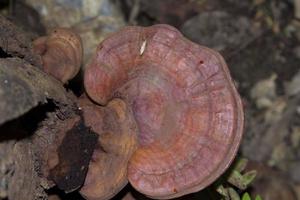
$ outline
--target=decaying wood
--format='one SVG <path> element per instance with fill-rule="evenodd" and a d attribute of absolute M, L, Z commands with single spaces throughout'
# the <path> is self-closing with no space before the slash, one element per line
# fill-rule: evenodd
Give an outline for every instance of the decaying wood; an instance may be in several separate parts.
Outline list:
<path fill-rule="evenodd" d="M 4 17 L 0 15 L 0 48 L 5 52 L 11 57 L 18 57 L 23 59 L 33 65 L 36 66 L 40 67 L 41 65 L 41 60 L 39 56 L 34 54 L 32 48 L 31 40 L 30 36 L 22 31 Z"/>
<path fill-rule="evenodd" d="M 84 125 L 81 113 L 76 104 L 76 97 L 65 89 L 60 82 L 45 73 L 39 68 L 40 62 L 40 57 L 32 53 L 31 42 L 29 37 L 4 18 L 0 16 L 0 125 L 0 199 L 19 200 L 27 200 L 48 199 L 45 190 L 55 185 L 67 192 L 75 190 L 83 184 L 95 144 L 97 140 L 97 136 L 91 132 L 89 128 Z M 57 158 L 57 163 L 52 168 L 48 168 L 48 162 L 51 156 Z M 66 122 L 73 119 L 76 119 L 75 123 L 70 125 Z"/>
<path fill-rule="evenodd" d="M 0 152 L 4 155 L 0 157 L 0 164 L 1 168 L 0 177 L 2 183 L 0 191 L 3 198 L 7 197 L 12 200 L 16 199 L 43 199 L 47 197 L 41 186 L 42 181 L 35 170 L 39 165 L 36 161 L 35 153 L 36 149 L 30 137 L 25 137 L 34 133 L 23 134 L 24 130 L 19 126 L 18 117 L 23 116 L 34 107 L 47 102 L 47 100 L 53 99 L 57 103 L 58 109 L 62 108 L 67 109 L 68 105 L 74 104 L 71 95 L 67 94 L 62 86 L 54 79 L 42 72 L 37 68 L 29 64 L 18 58 L 7 58 L 5 59 L 0 59 L 0 122 L 3 123 L 0 129 Z M 20 140 L 15 140 L 20 137 L 24 134 L 24 138 Z M 43 132 L 44 137 L 47 138 L 47 132 Z M 46 121 L 50 121 L 50 115 Z"/>
<path fill-rule="evenodd" d="M 47 189 L 55 185 L 67 193 L 75 190 L 83 185 L 93 151 L 97 141 L 98 136 L 90 130 L 90 128 L 85 126 L 81 113 L 67 107 L 65 107 L 58 112 L 49 114 L 49 116 L 47 120 L 43 122 L 43 126 L 36 132 L 33 138 L 33 146 L 36 157 L 36 166 L 38 166 L 37 172 L 43 177 L 43 187 Z"/>
<path fill-rule="evenodd" d="M 31 144 L 29 140 L 23 140 L 15 143 L 11 143 L 6 145 L 10 147 L 11 151 L 7 152 L 6 156 L 7 156 L 10 162 L 6 163 L 5 169 L 7 173 L 4 180 L 7 185 L 7 190 L 6 195 L 1 196 L 3 197 L 7 196 L 8 198 L 13 200 L 16 199 L 27 199 L 25 200 L 34 199 L 46 199 L 46 194 L 40 184 L 40 180 L 37 174 L 34 170 L 33 152 L 31 148 Z"/>
<path fill-rule="evenodd" d="M 67 104 L 71 102 L 63 87 L 60 83 L 37 68 L 22 60 L 18 58 L 6 58 L 4 59 L 0 59 L 0 100 L 0 124 L 8 120 L 14 119 L 19 116 L 41 103 L 45 103 L 48 99 L 52 99 L 58 102 Z"/>

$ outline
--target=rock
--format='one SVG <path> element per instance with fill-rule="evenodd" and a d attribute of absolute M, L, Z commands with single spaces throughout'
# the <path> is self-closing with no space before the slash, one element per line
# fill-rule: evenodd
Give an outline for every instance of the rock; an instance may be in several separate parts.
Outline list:
<path fill-rule="evenodd" d="M 100 0 L 96 1 L 92 0 L 47 0 L 43 1 L 35 0 L 26 0 L 27 5 L 28 4 L 37 10 L 41 17 L 42 22 L 46 27 L 47 31 L 49 31 L 56 27 L 68 27 L 72 28 L 79 33 L 82 38 L 84 46 L 84 56 L 86 60 L 93 54 L 97 45 L 109 34 L 121 28 L 125 23 L 123 16 L 121 12 L 118 8 L 112 1 L 108 0 Z"/>
<path fill-rule="evenodd" d="M 277 98 L 274 102 L 270 102 L 272 103 L 270 107 L 265 111 L 264 116 L 265 123 L 270 124 L 275 122 L 281 119 L 283 113 L 287 105 L 287 103 L 285 99 L 283 98 Z"/>
<path fill-rule="evenodd" d="M 293 51 L 295 55 L 299 60 L 300 58 L 300 46 L 296 46 L 298 47 L 295 47 Z"/>
<path fill-rule="evenodd" d="M 291 138 L 292 146 L 292 147 L 297 148 L 299 145 L 300 147 L 300 126 L 296 126 L 292 128 Z"/>
<path fill-rule="evenodd" d="M 300 93 L 300 69 L 297 74 L 294 76 L 290 82 L 285 83 L 285 91 L 288 96 L 293 96 L 299 93 Z"/>
<path fill-rule="evenodd" d="M 300 184 L 296 185 L 295 184 L 294 188 L 297 194 L 298 199 L 300 199 Z"/>
<path fill-rule="evenodd" d="M 238 17 L 238 18 L 226 12 L 222 11 L 215 11 L 211 12 L 204 12 L 190 19 L 185 22 L 181 29 L 184 34 L 193 41 L 198 43 L 215 49 L 219 51 L 230 51 L 236 49 L 250 39 L 250 40 L 255 37 L 260 33 L 260 30 L 255 27 L 249 19 L 243 16 Z"/>
<path fill-rule="evenodd" d="M 290 163 L 288 173 L 289 175 L 292 179 L 294 181 L 299 184 L 300 184 L 300 173 L 299 168 L 300 170 L 300 161 L 297 161 Z"/>
<path fill-rule="evenodd" d="M 275 81 L 277 77 L 277 75 L 276 74 L 272 74 L 269 78 L 262 80 L 256 83 L 251 90 L 250 95 L 253 100 L 254 100 L 257 107 L 258 108 L 266 108 L 271 107 L 273 102 L 276 97 L 276 85 Z"/>

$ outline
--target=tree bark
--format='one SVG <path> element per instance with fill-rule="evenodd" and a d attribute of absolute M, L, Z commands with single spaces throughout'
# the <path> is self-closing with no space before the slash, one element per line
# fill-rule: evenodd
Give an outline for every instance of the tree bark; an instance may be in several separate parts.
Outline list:
<path fill-rule="evenodd" d="M 89 128 L 84 125 L 81 113 L 76 104 L 77 98 L 71 93 L 66 91 L 61 83 L 41 70 L 41 60 L 39 56 L 34 54 L 31 47 L 31 39 L 24 33 L 0 15 L 0 136 L 0 199 L 19 200 L 28 200 L 47 199 L 46 189 L 56 185 L 67 192 L 75 190 L 83 184 L 93 150 L 97 140 L 97 136 L 91 132 Z M 52 155 L 58 159 L 54 169 L 47 169 L 48 160 Z M 50 174 L 45 176 L 44 170 L 50 170 Z M 67 122 L 76 119 L 70 127 Z"/>

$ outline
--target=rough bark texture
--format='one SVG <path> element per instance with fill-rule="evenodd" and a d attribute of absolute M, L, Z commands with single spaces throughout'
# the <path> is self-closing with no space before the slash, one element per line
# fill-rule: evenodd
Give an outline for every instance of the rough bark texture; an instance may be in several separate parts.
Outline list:
<path fill-rule="evenodd" d="M 49 99 L 53 99 L 58 102 L 68 103 L 68 98 L 63 87 L 60 83 L 37 68 L 29 64 L 25 61 L 18 58 L 5 58 L 0 60 L 0 100 L 0 124 L 4 122 L 15 118 L 21 115 L 36 106 L 40 103 L 45 103 Z"/>
<path fill-rule="evenodd" d="M 40 70 L 40 56 L 32 54 L 31 42 L 30 38 L 3 17 L 0 15 L 0 135 L 0 199 L 19 200 L 28 200 L 47 199 L 47 193 L 43 190 L 49 188 L 55 184 L 60 188 L 68 192 L 80 187 L 83 183 L 91 156 L 98 137 L 91 132 L 89 128 L 85 126 L 79 110 L 76 104 L 76 97 L 72 94 L 67 92 L 60 82 Z M 48 159 L 53 156 L 58 160 L 52 168 L 44 168 L 48 166 Z M 71 126 L 67 126 L 66 123 L 74 118 L 79 119 Z M 44 170 L 50 170 L 50 174 L 45 177 Z M 72 156 L 68 157 L 74 149 L 76 147 L 76 153 Z"/>
<path fill-rule="evenodd" d="M 58 102 L 62 102 L 67 103 L 68 99 L 66 95 L 65 90 L 61 84 L 37 68 L 41 66 L 41 60 L 40 56 L 34 54 L 32 48 L 31 40 L 28 35 L 20 30 L 13 24 L 0 15 L 0 84 L 0 125 L 4 122 L 15 118 L 21 115 L 40 103 L 45 102 L 47 98 L 56 100 Z"/>
<path fill-rule="evenodd" d="M 98 138 L 96 134 L 91 131 L 90 128 L 86 127 L 81 116 L 80 118 L 81 113 L 70 107 L 66 107 L 58 111 L 60 112 L 51 113 L 46 121 L 44 121 L 43 125 L 35 134 L 33 138 L 34 149 L 36 156 L 36 161 L 37 171 L 43 179 L 45 184 L 42 186 L 47 189 L 54 185 L 56 185 L 62 190 L 68 193 L 77 189 L 83 185 L 86 175 L 91 157 Z"/>
<path fill-rule="evenodd" d="M 23 140 L 16 143 L 10 145 L 13 151 L 8 152 L 7 156 L 9 157 L 12 162 L 7 169 L 11 173 L 6 177 L 7 185 L 7 197 L 12 200 L 17 199 L 29 199 L 33 200 L 34 199 L 46 199 L 46 195 L 43 189 L 40 185 L 40 180 L 37 175 L 37 174 L 34 170 L 34 165 L 33 152 L 31 148 L 30 140 Z"/>
<path fill-rule="evenodd" d="M 0 48 L 7 54 L 12 57 L 17 57 L 22 58 L 26 61 L 36 66 L 41 66 L 41 60 L 39 56 L 34 54 L 32 48 L 31 40 L 32 40 L 29 35 L 23 32 L 13 24 L 4 17 L 0 15 Z"/>
<path fill-rule="evenodd" d="M 38 175 L 35 170 L 40 164 L 36 162 L 35 153 L 35 147 L 30 138 L 31 132 L 27 132 L 18 126 L 25 122 L 19 117 L 26 118 L 26 113 L 34 107 L 47 102 L 47 99 L 52 99 L 59 103 L 57 104 L 59 112 L 62 112 L 61 108 L 67 107 L 63 105 L 71 105 L 72 100 L 58 82 L 45 74 L 38 69 L 23 61 L 17 58 L 0 59 L 0 80 L 2 84 L 0 86 L 0 118 L 2 125 L 0 129 L 1 134 L 0 139 L 0 149 L 1 155 L 0 162 L 1 170 L 0 174 L 1 184 L 1 198 L 7 197 L 11 200 L 23 199 L 27 200 L 38 199 L 43 199 L 47 197 L 43 191 L 41 184 L 42 179 L 38 178 Z M 48 137 L 47 132 L 44 132 L 44 138 Z M 46 120 L 51 122 L 50 118 Z"/>

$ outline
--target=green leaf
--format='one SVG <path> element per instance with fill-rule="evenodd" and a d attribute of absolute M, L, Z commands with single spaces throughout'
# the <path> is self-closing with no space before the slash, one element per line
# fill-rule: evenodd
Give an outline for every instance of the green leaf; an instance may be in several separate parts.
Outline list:
<path fill-rule="evenodd" d="M 225 189 L 223 185 L 219 185 L 217 188 L 217 192 L 223 196 L 226 197 L 228 197 L 228 193 L 226 189 L 226 187 Z"/>
<path fill-rule="evenodd" d="M 257 171 L 253 170 L 249 171 L 244 174 L 243 175 L 243 184 L 247 186 L 251 183 L 252 183 L 255 178 L 257 174 Z"/>
<path fill-rule="evenodd" d="M 235 170 L 231 173 L 231 174 L 228 179 L 228 182 L 233 185 L 242 190 L 243 190 L 247 188 L 247 185 L 245 185 L 243 179 L 244 179 L 242 174 L 239 172 Z"/>
<path fill-rule="evenodd" d="M 256 200 L 261 200 L 263 199 L 259 196 L 261 195 L 257 195 L 255 199 Z"/>
<path fill-rule="evenodd" d="M 250 196 L 247 192 L 243 194 L 242 199 L 243 200 L 251 200 L 251 197 Z"/>
<path fill-rule="evenodd" d="M 230 199 L 231 200 L 240 200 L 240 197 L 238 193 L 231 187 L 227 189 L 229 190 L 228 191 Z"/>
<path fill-rule="evenodd" d="M 248 161 L 248 159 L 244 158 L 239 158 L 234 167 L 234 171 L 235 170 L 239 172 L 241 172 L 246 168 Z"/>
<path fill-rule="evenodd" d="M 241 174 L 241 173 L 235 170 L 231 173 L 231 174 L 228 179 L 228 182 L 242 190 L 245 190 L 248 186 L 255 178 L 257 174 L 258 173 L 254 170 L 251 170 L 251 171 L 244 173 L 246 174 Z"/>

